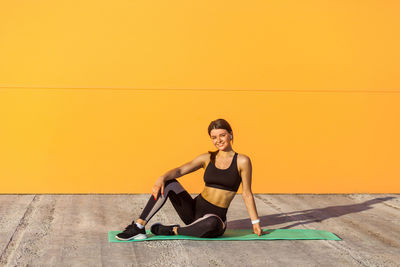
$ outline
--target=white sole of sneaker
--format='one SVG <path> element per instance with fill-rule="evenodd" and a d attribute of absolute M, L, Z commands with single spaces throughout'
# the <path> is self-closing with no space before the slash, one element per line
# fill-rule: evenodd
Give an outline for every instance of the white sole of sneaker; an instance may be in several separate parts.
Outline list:
<path fill-rule="evenodd" d="M 115 236 L 115 238 L 122 241 L 126 241 L 134 239 L 136 240 L 137 239 L 146 239 L 147 237 L 147 235 L 145 234 L 140 234 L 136 235 L 126 239 L 121 238 L 117 236 Z"/>

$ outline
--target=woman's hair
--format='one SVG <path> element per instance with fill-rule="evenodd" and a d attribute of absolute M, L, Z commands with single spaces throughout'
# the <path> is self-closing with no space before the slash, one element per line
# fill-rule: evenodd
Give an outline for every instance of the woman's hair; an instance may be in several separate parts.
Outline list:
<path fill-rule="evenodd" d="M 227 130 L 229 134 L 232 134 L 232 144 L 233 142 L 233 132 L 231 127 L 229 123 L 225 120 L 221 118 L 222 119 L 218 119 L 211 122 L 208 128 L 208 133 L 211 137 L 211 130 L 216 129 L 223 129 Z M 209 151 L 207 152 L 211 154 L 210 159 L 212 163 L 215 163 L 215 158 L 219 150 L 215 150 L 217 151 Z"/>

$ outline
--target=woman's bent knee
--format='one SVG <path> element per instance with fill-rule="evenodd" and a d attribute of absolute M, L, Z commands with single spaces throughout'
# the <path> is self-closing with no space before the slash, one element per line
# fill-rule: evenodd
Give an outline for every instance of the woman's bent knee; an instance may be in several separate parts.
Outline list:
<path fill-rule="evenodd" d="M 222 228 L 226 228 L 226 226 L 224 222 L 220 217 L 220 216 L 217 215 L 212 213 L 207 213 L 209 214 L 206 214 L 202 217 L 213 217 L 213 218 L 218 220 L 222 225 Z"/>
<path fill-rule="evenodd" d="M 181 184 L 175 179 L 171 179 L 173 180 L 169 180 L 164 183 L 164 195 L 166 195 L 171 191 L 175 192 L 177 194 L 182 192 L 185 191 L 185 190 Z"/>
<path fill-rule="evenodd" d="M 209 229 L 217 229 L 220 223 L 220 220 L 215 216 L 211 216 L 205 219 L 207 225 Z"/>
<path fill-rule="evenodd" d="M 209 216 L 209 217 L 205 219 L 205 222 L 207 230 L 203 237 L 217 237 L 223 234 L 224 230 L 224 225 L 222 221 L 219 217 L 215 215 L 216 216 Z"/>

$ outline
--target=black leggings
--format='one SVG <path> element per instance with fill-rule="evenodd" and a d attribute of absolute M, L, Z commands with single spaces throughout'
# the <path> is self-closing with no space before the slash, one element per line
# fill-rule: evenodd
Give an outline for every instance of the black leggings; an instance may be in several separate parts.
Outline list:
<path fill-rule="evenodd" d="M 148 222 L 166 202 L 167 198 L 169 198 L 173 206 L 182 220 L 187 226 L 178 227 L 177 231 L 179 235 L 183 235 L 199 237 L 217 237 L 223 235 L 226 229 L 227 224 L 226 219 L 227 208 L 222 208 L 214 205 L 205 200 L 200 194 L 193 199 L 190 195 L 176 179 L 165 181 L 164 192 L 164 197 L 161 196 L 161 192 L 158 193 L 157 200 L 154 199 L 153 194 L 149 199 L 142 213 L 139 218 Z"/>

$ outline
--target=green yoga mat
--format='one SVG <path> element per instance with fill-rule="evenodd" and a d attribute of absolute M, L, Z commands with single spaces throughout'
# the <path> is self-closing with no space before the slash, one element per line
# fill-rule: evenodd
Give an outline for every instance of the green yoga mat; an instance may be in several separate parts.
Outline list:
<path fill-rule="evenodd" d="M 253 233 L 253 229 L 226 229 L 225 233 L 221 237 L 215 238 L 202 238 L 180 235 L 167 236 L 161 235 L 153 235 L 150 231 L 146 229 L 147 239 L 135 240 L 122 241 L 115 238 L 115 235 L 122 231 L 109 231 L 109 242 L 134 242 L 141 241 L 164 240 L 175 240 L 179 239 L 198 240 L 212 240 L 210 241 L 219 240 L 227 241 L 238 240 L 244 241 L 251 240 L 277 240 L 281 239 L 292 240 L 342 240 L 334 234 L 330 232 L 321 230 L 305 229 L 263 229 L 263 235 L 259 236 Z"/>

